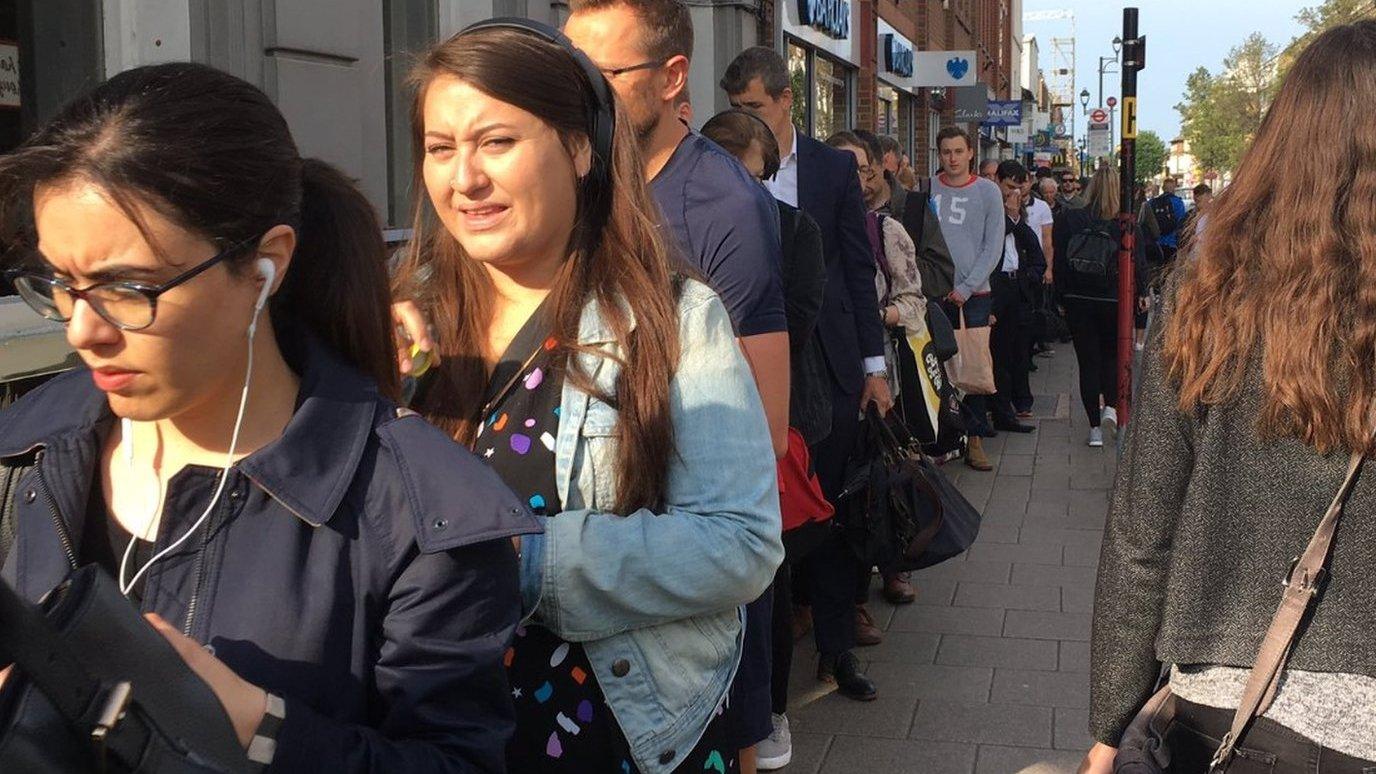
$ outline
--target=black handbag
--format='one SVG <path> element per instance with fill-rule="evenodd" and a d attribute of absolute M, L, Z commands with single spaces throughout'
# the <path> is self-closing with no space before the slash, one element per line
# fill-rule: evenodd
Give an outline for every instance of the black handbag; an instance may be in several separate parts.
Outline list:
<path fill-rule="evenodd" d="M 45 598 L 40 608 L 31 606 L 6 584 L 0 581 L 0 663 L 15 666 L 0 692 L 0 772 L 135 772 L 151 774 L 239 774 L 260 768 L 249 761 L 217 696 L 187 665 L 166 639 L 142 619 L 135 607 L 118 592 L 111 577 L 93 564 L 79 569 Z"/>
<path fill-rule="evenodd" d="M 929 461 L 901 423 L 880 416 L 872 404 L 867 407 L 867 414 L 838 504 L 836 520 L 847 544 L 863 565 L 906 571 L 930 566 L 962 553 L 978 536 L 979 512 L 955 489 L 935 465 Z"/>
<path fill-rule="evenodd" d="M 927 484 L 934 493 L 940 506 L 942 515 L 940 527 L 928 542 L 923 551 L 903 563 L 902 570 L 916 570 L 935 565 L 963 554 L 977 539 L 982 519 L 979 509 L 965 497 L 944 473 L 942 469 L 926 456 L 921 456 L 918 461 L 920 471 Z"/>
<path fill-rule="evenodd" d="M 929 332 L 937 358 L 943 363 L 956 355 L 959 350 L 953 326 L 942 305 L 936 301 L 927 301 L 927 323 Z"/>

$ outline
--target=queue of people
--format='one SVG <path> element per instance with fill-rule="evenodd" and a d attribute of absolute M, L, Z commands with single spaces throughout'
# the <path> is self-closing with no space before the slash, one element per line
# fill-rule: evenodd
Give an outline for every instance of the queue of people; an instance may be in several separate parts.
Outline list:
<path fill-rule="evenodd" d="M 796 639 L 814 637 L 817 679 L 857 702 L 879 696 L 855 651 L 884 639 L 867 606 L 876 569 L 888 604 L 912 604 L 917 593 L 902 568 L 862 562 L 833 524 L 867 414 L 930 425 L 913 342 L 950 328 L 989 334 L 960 361 L 988 360 L 989 387 L 964 395 L 955 417 L 968 467 L 992 471 L 981 438 L 1036 431 L 1031 385 L 1039 312 L 1062 306 L 1075 347 L 1091 448 L 1116 421 L 1118 171 L 1102 166 L 1084 188 L 1076 175 L 977 158 L 971 136 L 953 125 L 938 132 L 941 169 L 923 180 L 895 140 L 858 129 L 817 141 L 794 128 L 789 69 L 773 48 L 747 48 L 729 65 L 719 85 L 733 107 L 691 129 L 687 79 L 694 43 L 689 9 L 680 0 L 573 0 L 564 30 L 510 18 L 477 23 L 425 51 L 413 68 L 414 234 L 391 273 L 376 216 L 354 184 L 327 163 L 301 157 L 281 113 L 256 87 L 204 65 L 164 64 L 127 71 L 92 89 L 0 163 L 0 228 L 19 259 L 6 275 L 38 314 L 62 323 L 85 368 L 60 376 L 0 414 L 0 575 L 24 599 L 38 604 L 80 566 L 95 565 L 213 693 L 248 765 L 270 771 L 751 772 L 781 768 L 792 759 L 788 687 Z M 1343 418 L 1312 410 L 1301 423 L 1273 380 L 1328 372 L 1314 350 L 1276 345 L 1266 300 L 1294 262 L 1257 274 L 1227 309 L 1211 303 L 1244 259 L 1235 248 L 1256 227 L 1282 242 L 1300 230 L 1248 214 L 1276 203 L 1263 181 L 1279 119 L 1267 119 L 1259 145 L 1215 210 L 1200 191 L 1191 214 L 1170 193 L 1143 203 L 1134 262 L 1140 296 L 1173 294 L 1145 353 L 1144 399 L 1110 520 L 1095 635 L 1092 771 L 1104 771 L 1161 666 L 1172 666 L 1184 722 L 1222 739 L 1222 711 L 1266 606 L 1246 603 L 1256 581 L 1179 549 L 1208 541 L 1189 519 L 1210 524 L 1243 556 L 1280 554 L 1308 527 L 1280 518 L 1319 500 L 1266 486 L 1234 504 L 1236 464 L 1274 458 L 1329 481 L 1341 448 L 1365 451 L 1371 429 L 1359 400 Z M 1334 578 L 1344 581 L 1288 674 L 1324 695 L 1371 695 L 1362 643 L 1344 625 L 1376 609 L 1345 577 L 1372 551 L 1360 521 L 1333 549 Z M 1315 745 L 1363 760 L 1376 754 L 1281 682 L 1274 725 L 1307 716 Z M 1371 24 L 1320 41 L 1295 66 L 1320 81 L 1325 45 L 1376 53 Z M 1317 121 L 1332 90 L 1282 90 L 1290 126 Z M 1234 404 L 1300 441 L 1275 453 L 1230 417 Z M 1314 400 L 1371 387 L 1350 366 L 1369 353 L 1356 348 Z M 1204 346 L 1237 309 L 1253 315 L 1252 339 Z M 1254 348 L 1300 367 L 1265 382 L 1245 366 Z M 1314 252 L 1335 292 L 1354 280 L 1339 257 Z M 0 693 L 34 690 L 20 670 L 0 671 Z M 1178 566 L 1199 588 L 1166 592 L 1165 574 Z M 1202 614 L 1214 589 L 1232 600 L 1230 616 Z M 1264 392 L 1230 399 L 1225 370 Z M 1346 718 L 1376 728 L 1358 699 Z M 1332 226 L 1334 245 L 1357 232 Z"/>

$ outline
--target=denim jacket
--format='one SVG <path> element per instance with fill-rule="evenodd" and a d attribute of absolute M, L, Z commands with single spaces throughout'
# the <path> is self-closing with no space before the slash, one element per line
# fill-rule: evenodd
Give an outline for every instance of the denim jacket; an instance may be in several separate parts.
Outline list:
<path fill-rule="evenodd" d="M 670 392 L 675 451 L 670 463 L 664 513 L 642 509 L 625 516 L 614 515 L 617 410 L 566 381 L 562 393 L 556 453 L 556 480 L 564 511 L 546 521 L 546 533 L 523 538 L 521 576 L 525 605 L 535 621 L 567 640 L 582 643 L 605 696 L 627 739 L 637 767 L 648 774 L 671 771 L 695 746 L 731 684 L 740 659 L 743 605 L 765 591 L 783 557 L 775 462 L 761 401 L 722 302 L 705 285 L 687 280 L 678 303 L 681 356 Z M 580 324 L 580 343 L 620 356 L 613 337 L 594 301 L 585 307 Z M 613 359 L 592 354 L 576 355 L 599 389 L 611 395 L 620 369 Z"/>

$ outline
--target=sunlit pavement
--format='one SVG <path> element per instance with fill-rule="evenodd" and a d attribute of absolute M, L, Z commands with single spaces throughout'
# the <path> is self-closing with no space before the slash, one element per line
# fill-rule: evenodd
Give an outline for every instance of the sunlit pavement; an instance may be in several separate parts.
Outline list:
<path fill-rule="evenodd" d="M 794 759 L 784 772 L 982 774 L 1056 774 L 1073 771 L 1091 742 L 1087 731 L 1088 647 L 1094 578 L 1114 468 L 1113 435 L 1102 450 L 1085 446 L 1088 427 L 1075 387 L 1075 360 L 1071 344 L 1057 344 L 1055 357 L 1035 359 L 1040 371 L 1032 375 L 1038 431 L 1026 436 L 1003 434 L 984 443 L 996 471 L 980 474 L 955 461 L 945 469 L 985 515 L 979 539 L 965 556 L 913 575 L 918 594 L 916 604 L 897 608 L 881 600 L 876 583 L 868 608 L 885 632 L 883 644 L 855 651 L 880 689 L 877 701 L 862 704 L 828 693 L 814 680 L 815 656 L 810 637 L 797 647 L 791 698 Z"/>

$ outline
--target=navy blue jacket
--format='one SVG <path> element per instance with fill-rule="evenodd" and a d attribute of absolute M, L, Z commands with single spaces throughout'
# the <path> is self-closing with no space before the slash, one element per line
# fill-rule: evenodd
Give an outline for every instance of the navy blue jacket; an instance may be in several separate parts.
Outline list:
<path fill-rule="evenodd" d="M 538 523 L 490 469 L 434 427 L 380 396 L 372 382 L 314 342 L 288 361 L 302 378 L 297 409 L 281 437 L 234 465 L 218 507 L 194 537 L 149 570 L 142 604 L 214 651 L 239 676 L 286 700 L 287 711 L 271 770 L 285 772 L 500 772 L 515 718 L 501 660 L 520 617 L 518 566 L 510 536 L 540 531 Z M 35 602 L 73 570 L 102 441 L 115 419 L 86 370 L 59 376 L 0 414 L 0 465 L 27 468 L 18 481 L 15 542 L 3 566 L 3 576 L 25 597 Z M 157 543 L 158 551 L 175 540 L 200 516 L 212 497 L 219 469 L 192 465 L 169 481 Z"/>
<path fill-rule="evenodd" d="M 827 275 L 823 304 L 816 328 L 833 382 L 834 392 L 844 395 L 859 395 L 864 383 L 863 361 L 865 357 L 882 357 L 884 353 L 884 334 L 874 282 L 875 265 L 865 227 L 865 212 L 855 158 L 852 154 L 837 150 L 799 132 L 797 136 L 798 152 L 798 207 L 814 219 L 821 230 Z"/>

